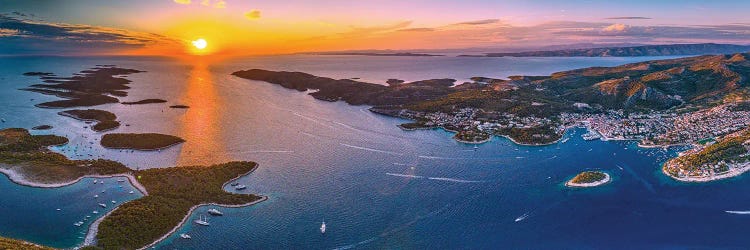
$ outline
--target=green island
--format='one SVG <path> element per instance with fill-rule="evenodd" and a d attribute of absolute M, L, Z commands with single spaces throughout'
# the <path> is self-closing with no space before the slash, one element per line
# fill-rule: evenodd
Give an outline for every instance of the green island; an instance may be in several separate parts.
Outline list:
<path fill-rule="evenodd" d="M 154 133 L 112 133 L 110 134 L 105 134 L 102 138 L 100 142 L 103 147 L 113 149 L 129 149 L 149 151 L 150 150 L 158 150 L 163 149 L 185 142 L 185 140 L 176 136 Z"/>
<path fill-rule="evenodd" d="M 91 69 L 82 71 L 70 77 L 57 77 L 51 74 L 36 72 L 28 72 L 23 74 L 27 76 L 38 76 L 45 84 L 34 84 L 27 88 L 21 89 L 43 94 L 56 96 L 65 99 L 61 100 L 48 102 L 37 104 L 36 107 L 47 108 L 64 108 L 93 106 L 111 103 L 117 103 L 120 101 L 115 97 L 124 97 L 128 95 L 125 90 L 129 89 L 130 80 L 116 76 L 144 72 L 139 70 L 120 68 L 108 65 L 106 66 L 98 66 Z"/>
<path fill-rule="evenodd" d="M 569 187 L 593 187 L 602 185 L 607 183 L 611 180 L 610 175 L 604 172 L 598 171 L 585 171 L 580 173 L 564 184 Z"/>
<path fill-rule="evenodd" d="M 224 185 L 234 179 L 248 174 L 257 168 L 257 164 L 253 162 L 232 162 L 208 166 L 191 166 L 133 171 L 120 163 L 108 160 L 71 160 L 60 154 L 49 151 L 47 146 L 65 144 L 68 140 L 64 137 L 49 135 L 30 135 L 27 130 L 18 128 L 0 130 L 0 171 L 9 176 L 12 181 L 24 185 L 46 187 L 70 185 L 85 176 L 127 176 L 132 184 L 143 193 L 144 197 L 125 203 L 93 224 L 85 243 L 89 249 L 134 249 L 143 248 L 169 235 L 185 221 L 186 217 L 194 208 L 203 204 L 214 204 L 230 207 L 253 205 L 266 197 L 248 194 L 231 194 L 223 190 Z M 11 239 L 9 243 L 17 243 Z"/>
<path fill-rule="evenodd" d="M 504 79 L 475 76 L 468 82 L 455 84 L 454 79 L 434 79 L 404 83 L 393 78 L 383 85 L 347 79 L 335 79 L 298 72 L 274 71 L 255 69 L 233 72 L 234 76 L 250 80 L 266 82 L 301 91 L 313 90 L 309 94 L 317 99 L 328 101 L 342 101 L 354 105 L 370 105 L 373 113 L 408 119 L 414 122 L 401 125 L 402 129 L 409 130 L 437 127 L 456 132 L 455 139 L 470 142 L 483 142 L 488 135 L 506 136 L 517 143 L 528 145 L 545 145 L 559 142 L 566 129 L 577 126 L 586 127 L 597 133 L 589 139 L 618 140 L 637 140 L 641 146 L 652 147 L 690 144 L 703 138 L 720 136 L 750 125 L 750 119 L 745 119 L 750 113 L 743 102 L 750 102 L 750 88 L 746 81 L 750 78 L 750 53 L 738 53 L 722 55 L 709 55 L 632 63 L 611 67 L 592 67 L 558 72 L 545 76 L 510 76 Z M 733 107 L 742 111 L 730 112 L 726 109 Z"/>
<path fill-rule="evenodd" d="M 101 222 L 97 236 L 97 246 L 106 249 L 129 249 L 142 248 L 162 237 L 181 224 L 186 216 L 195 207 L 202 204 L 219 204 L 225 206 L 244 206 L 253 204 L 264 199 L 260 196 L 247 194 L 232 194 L 224 191 L 222 186 L 233 179 L 248 174 L 256 168 L 258 164 L 251 162 L 230 162 L 211 166 L 193 166 L 143 170 L 134 172 L 138 180 L 148 191 L 148 196 L 123 204 L 115 210 Z"/>
<path fill-rule="evenodd" d="M 118 128 L 121 124 L 115 119 L 117 119 L 116 115 L 110 112 L 102 110 L 92 109 L 85 110 L 72 110 L 62 111 L 57 114 L 69 117 L 79 120 L 84 121 L 96 121 L 97 123 L 93 126 L 91 126 L 91 129 L 97 132 L 102 132 L 112 130 Z"/>
<path fill-rule="evenodd" d="M 0 237 L 0 249 L 6 249 L 11 250 L 9 249 L 18 250 L 50 250 L 54 248 L 51 248 L 42 246 L 28 242 L 19 240 L 12 239 Z"/>
<path fill-rule="evenodd" d="M 673 178 L 680 181 L 693 182 L 703 182 L 733 177 L 750 170 L 750 129 L 744 129 L 744 130 L 722 137 L 713 142 L 708 142 L 703 145 L 699 144 L 694 148 L 683 153 L 678 157 L 670 160 L 663 165 L 662 169 L 664 173 Z"/>
<path fill-rule="evenodd" d="M 165 103 L 168 101 L 161 99 L 146 99 L 142 100 L 133 102 L 122 102 L 121 104 L 127 105 L 131 105 L 148 104 L 161 103 Z"/>

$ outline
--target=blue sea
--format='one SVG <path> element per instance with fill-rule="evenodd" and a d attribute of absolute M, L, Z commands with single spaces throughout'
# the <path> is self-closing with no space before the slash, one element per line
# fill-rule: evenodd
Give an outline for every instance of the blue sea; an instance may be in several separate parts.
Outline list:
<path fill-rule="evenodd" d="M 205 215 L 208 208 L 219 208 L 225 215 L 220 217 L 208 217 L 211 227 L 187 224 L 177 232 L 192 235 L 190 241 L 174 235 L 156 246 L 161 249 L 350 249 L 744 248 L 750 244 L 744 229 L 750 223 L 750 216 L 725 213 L 725 210 L 750 210 L 750 180 L 744 176 L 703 184 L 679 183 L 668 178 L 659 171 L 662 163 L 677 154 L 678 149 L 640 149 L 632 141 L 583 141 L 581 129 L 570 130 L 565 136 L 571 139 L 564 143 L 536 147 L 520 146 L 499 137 L 477 147 L 452 141 L 452 134 L 443 130 L 402 131 L 396 125 L 407 121 L 370 113 L 365 107 L 316 100 L 305 93 L 266 83 L 231 77 L 230 72 L 251 68 L 300 71 L 333 78 L 356 78 L 381 84 L 391 77 L 410 81 L 430 78 L 457 78 L 461 83 L 472 76 L 503 78 L 511 75 L 544 75 L 563 70 L 590 66 L 610 66 L 665 58 L 458 58 L 458 57 L 423 57 L 309 56 L 309 55 L 254 57 L 221 62 L 184 62 L 164 58 L 88 57 L 0 57 L 0 127 L 31 127 L 48 123 L 56 128 L 33 133 L 53 133 L 71 138 L 70 144 L 52 149 L 76 158 L 106 158 L 120 161 L 135 169 L 250 160 L 260 163 L 259 169 L 238 181 L 249 187 L 242 192 L 266 195 L 270 200 L 245 208 L 200 207 L 189 221 Z M 137 101 L 148 97 L 168 100 L 167 104 L 131 105 L 103 105 L 96 108 L 112 111 L 124 125 L 114 132 L 160 132 L 180 136 L 188 141 L 181 145 L 160 152 L 135 152 L 102 149 L 96 141 L 102 134 L 84 128 L 87 124 L 54 114 L 60 110 L 39 109 L 32 105 L 56 98 L 18 90 L 40 80 L 33 77 L 20 76 L 27 71 L 53 72 L 64 77 L 97 64 L 111 64 L 148 71 L 126 76 L 133 81 L 129 96 L 120 101 Z M 79 244 L 82 229 L 71 224 L 92 208 L 90 179 L 69 187 L 49 190 L 23 187 L 0 178 L 0 235 L 62 248 Z M 587 189 L 567 189 L 563 183 L 581 171 L 594 169 L 608 172 L 614 181 L 601 187 Z M 58 215 L 57 207 L 78 211 L 72 215 Z M 167 106 L 179 103 L 190 106 L 187 110 L 169 109 Z M 83 156 L 70 155 L 69 147 L 77 147 Z M 323 220 L 328 226 L 325 235 L 318 230 Z M 126 200 L 138 197 L 122 196 L 107 199 Z M 33 196 L 35 201 L 19 198 Z"/>

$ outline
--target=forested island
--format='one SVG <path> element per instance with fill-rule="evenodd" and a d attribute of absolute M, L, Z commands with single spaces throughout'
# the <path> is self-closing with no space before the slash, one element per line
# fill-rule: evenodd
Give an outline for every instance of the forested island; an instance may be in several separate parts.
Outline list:
<path fill-rule="evenodd" d="M 185 142 L 185 140 L 176 136 L 154 133 L 112 133 L 110 134 L 105 134 L 100 141 L 101 145 L 106 148 L 117 149 L 125 149 L 144 150 L 144 151 L 165 149 L 178 144 Z"/>
<path fill-rule="evenodd" d="M 0 172 L 7 174 L 12 181 L 24 185 L 44 187 L 54 187 L 73 184 L 85 176 L 127 176 L 133 185 L 140 189 L 146 196 L 123 204 L 98 223 L 98 231 L 90 232 L 88 243 L 104 249 L 135 249 L 144 247 L 156 241 L 177 227 L 193 207 L 203 204 L 215 204 L 227 206 L 247 206 L 266 198 L 255 195 L 226 193 L 222 187 L 231 180 L 250 173 L 258 166 L 252 162 L 233 162 L 208 166 L 190 166 L 134 171 L 120 163 L 109 160 L 71 160 L 61 154 L 49 151 L 48 146 L 65 144 L 68 140 L 64 137 L 49 135 L 30 135 L 27 130 L 18 128 L 0 130 Z"/>
<path fill-rule="evenodd" d="M 648 45 L 624 47 L 610 47 L 560 50 L 538 51 L 499 53 L 487 53 L 484 55 L 460 55 L 463 57 L 623 57 L 646 56 L 673 56 L 696 55 L 741 53 L 750 51 L 750 46 L 743 45 L 704 43 L 699 44 L 678 44 L 656 45 Z"/>
<path fill-rule="evenodd" d="M 570 180 L 566 182 L 565 186 L 572 187 L 593 187 L 602 185 L 608 183 L 611 179 L 610 175 L 604 172 L 598 171 L 585 171 L 580 173 Z"/>
<path fill-rule="evenodd" d="M 736 54 L 701 56 L 634 63 L 613 67 L 593 67 L 554 73 L 548 76 L 511 76 L 506 79 L 473 76 L 472 81 L 458 84 L 452 79 L 438 79 L 410 82 L 390 81 L 388 86 L 347 79 L 334 79 L 297 72 L 273 71 L 255 69 L 233 72 L 236 77 L 267 82 L 300 91 L 317 90 L 309 94 L 318 99 L 328 101 L 344 101 L 353 105 L 371 105 L 370 111 L 380 114 L 408 119 L 414 121 L 399 126 L 406 130 L 440 128 L 456 132 L 456 139 L 470 143 L 485 142 L 489 135 L 506 136 L 519 144 L 542 145 L 557 142 L 568 127 L 575 126 L 587 126 L 607 140 L 639 140 L 643 146 L 684 145 L 703 139 L 706 135 L 719 136 L 750 125 L 750 121 L 743 111 L 728 111 L 749 100 L 750 94 L 747 82 L 750 77 L 750 54 Z"/>
<path fill-rule="evenodd" d="M 93 121 L 97 123 L 93 126 L 91 126 L 91 129 L 97 132 L 102 132 L 112 130 L 118 128 L 121 124 L 115 119 L 117 119 L 116 115 L 110 112 L 102 110 L 92 109 L 85 110 L 72 110 L 62 111 L 57 114 L 69 117 L 79 120 L 84 121 Z"/>

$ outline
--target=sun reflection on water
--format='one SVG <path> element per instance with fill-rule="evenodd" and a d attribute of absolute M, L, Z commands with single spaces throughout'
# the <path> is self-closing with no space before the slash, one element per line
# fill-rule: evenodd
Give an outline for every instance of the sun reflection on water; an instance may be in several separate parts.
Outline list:
<path fill-rule="evenodd" d="M 192 165 L 199 165 L 218 163 L 226 161 L 226 154 L 222 136 L 221 127 L 222 113 L 220 109 L 224 106 L 224 101 L 219 97 L 211 71 L 208 63 L 194 63 L 187 82 L 187 89 L 181 98 L 181 102 L 189 106 L 181 120 L 179 134 L 188 141 L 182 148 L 176 163 L 181 166 Z"/>

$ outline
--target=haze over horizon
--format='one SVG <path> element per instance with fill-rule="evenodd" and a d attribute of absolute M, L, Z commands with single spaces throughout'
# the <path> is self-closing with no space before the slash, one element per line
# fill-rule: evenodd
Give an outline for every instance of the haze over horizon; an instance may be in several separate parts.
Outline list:
<path fill-rule="evenodd" d="M 595 44 L 599 45 L 701 43 L 747 44 L 750 39 L 750 19 L 742 12 L 750 7 L 750 1 L 653 1 L 608 2 L 586 1 L 454 1 L 343 1 L 339 0 L 313 1 L 259 1 L 255 2 L 224 0 L 178 0 L 113 2 L 84 0 L 67 2 L 2 0 L 0 6 L 0 55 L 33 55 L 37 54 L 70 55 L 251 55 L 354 50 L 436 50 L 478 48 L 516 50 L 580 44 Z M 208 45 L 198 53 L 190 44 L 197 39 L 205 39 Z"/>

